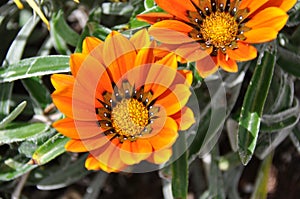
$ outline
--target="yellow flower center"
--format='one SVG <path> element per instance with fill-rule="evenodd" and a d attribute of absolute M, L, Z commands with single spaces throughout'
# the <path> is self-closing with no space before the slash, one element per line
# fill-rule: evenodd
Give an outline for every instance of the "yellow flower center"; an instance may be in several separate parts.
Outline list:
<path fill-rule="evenodd" d="M 148 123 L 149 117 L 147 108 L 145 107 L 143 103 L 138 101 L 138 100 L 132 98 L 130 99 L 124 99 L 120 102 L 113 108 L 111 117 L 112 123 L 112 125 L 115 130 L 117 134 L 122 135 L 127 137 L 134 136 L 140 134 Z"/>
<path fill-rule="evenodd" d="M 206 17 L 200 27 L 200 31 L 207 45 L 212 45 L 216 47 L 217 48 L 222 48 L 231 44 L 231 42 L 235 40 L 238 30 L 238 25 L 235 20 L 235 18 L 228 13 L 226 12 L 218 12 L 218 11 Z"/>

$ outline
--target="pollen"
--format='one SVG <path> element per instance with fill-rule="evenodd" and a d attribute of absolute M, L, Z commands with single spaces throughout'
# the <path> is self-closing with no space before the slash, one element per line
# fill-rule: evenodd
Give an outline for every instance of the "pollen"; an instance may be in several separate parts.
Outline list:
<path fill-rule="evenodd" d="M 135 136 L 140 134 L 148 123 L 149 117 L 149 115 L 147 107 L 141 102 L 136 99 L 130 98 L 132 99 L 124 99 L 121 101 L 113 108 L 112 113 L 112 125 L 115 130 L 117 134 L 127 137 L 130 137 Z"/>
<path fill-rule="evenodd" d="M 215 12 L 208 16 L 203 20 L 203 22 L 200 27 L 200 33 L 201 33 L 204 40 L 206 41 L 207 45 L 212 45 L 217 48 L 223 48 L 231 44 L 236 38 L 238 31 L 238 25 L 235 20 L 235 18 L 228 13 L 226 12 Z"/>

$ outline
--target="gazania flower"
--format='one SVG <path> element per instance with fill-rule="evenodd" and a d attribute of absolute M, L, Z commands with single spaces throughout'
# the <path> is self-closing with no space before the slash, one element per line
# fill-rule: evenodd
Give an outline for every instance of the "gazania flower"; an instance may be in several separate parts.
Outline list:
<path fill-rule="evenodd" d="M 208 62 L 207 57 L 203 59 L 203 55 L 199 56 L 202 61 L 197 61 L 197 67 L 201 76 L 205 77 L 215 72 L 219 66 L 223 69 L 229 72 L 235 72 L 239 70 L 236 61 L 245 61 L 253 59 L 257 56 L 257 50 L 250 44 L 266 42 L 275 39 L 278 33 L 284 26 L 288 18 L 287 11 L 295 4 L 296 0 L 188 0 L 184 1 L 180 0 L 156 0 L 156 3 L 168 13 L 151 13 L 139 15 L 138 19 L 154 24 L 149 29 L 149 34 L 153 36 L 158 40 L 164 43 L 171 44 L 184 44 L 192 41 L 187 39 L 174 39 L 179 36 L 165 29 L 172 30 L 179 32 L 195 41 L 199 44 L 199 48 L 208 53 L 213 61 L 213 64 L 204 64 Z M 197 53 L 194 48 L 191 48 L 191 52 Z"/>
<path fill-rule="evenodd" d="M 191 94 L 189 89 L 192 79 L 191 73 L 185 70 L 177 71 L 176 54 L 156 48 L 156 43 L 150 41 L 147 31 L 143 30 L 136 34 L 129 40 L 119 33 L 113 31 L 103 42 L 93 37 L 88 37 L 84 40 L 82 53 L 71 54 L 70 63 L 72 75 L 55 74 L 51 79 L 56 90 L 52 95 L 53 101 L 59 110 L 67 117 L 52 124 L 59 132 L 72 139 L 65 145 L 66 151 L 77 152 L 89 152 L 85 165 L 87 169 L 96 170 L 100 169 L 110 172 L 117 172 L 144 160 L 156 164 L 167 162 L 172 154 L 172 146 L 177 138 L 179 130 L 186 130 L 195 122 L 192 110 L 185 105 Z"/>

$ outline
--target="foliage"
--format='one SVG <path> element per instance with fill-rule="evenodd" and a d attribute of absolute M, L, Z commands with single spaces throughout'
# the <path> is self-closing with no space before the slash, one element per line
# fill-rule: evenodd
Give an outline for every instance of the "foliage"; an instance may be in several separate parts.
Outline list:
<path fill-rule="evenodd" d="M 53 106 L 50 94 L 53 90 L 48 76 L 55 73 L 69 73 L 69 54 L 81 51 L 82 40 L 87 36 L 95 36 L 103 40 L 113 30 L 118 30 L 127 36 L 148 25 L 134 18 L 139 13 L 145 13 L 162 10 L 151 0 L 106 1 L 98 0 L 83 0 L 78 4 L 73 1 L 46 0 L 37 2 L 50 23 L 50 30 L 33 12 L 30 6 L 24 2 L 24 7 L 21 11 L 12 1 L 0 3 L 0 34 L 2 43 L 0 53 L 1 66 L 0 71 L 0 190 L 4 195 L 21 194 L 12 185 L 20 182 L 19 177 L 27 179 L 23 186 L 31 185 L 43 190 L 52 190 L 69 186 L 91 173 L 84 168 L 84 155 L 75 156 L 65 152 L 64 145 L 69 140 L 51 128 L 51 123 L 64 116 Z M 194 70 L 193 88 L 198 98 L 201 115 L 197 120 L 201 124 L 198 129 L 186 132 L 195 135 L 187 151 L 174 163 L 160 171 L 166 190 L 171 182 L 174 198 L 187 198 L 188 192 L 189 172 L 201 169 L 192 165 L 201 159 L 207 178 L 203 178 L 206 187 L 200 198 L 239 198 L 237 185 L 244 169 L 241 165 L 247 165 L 253 155 L 262 161 L 252 198 L 266 198 L 266 182 L 276 147 L 280 145 L 284 140 L 291 139 L 296 148 L 300 151 L 299 103 L 298 99 L 300 70 L 300 1 L 289 12 L 290 17 L 286 26 L 279 34 L 277 40 L 258 46 L 259 56 L 255 60 L 239 64 L 239 73 L 226 73 L 221 71 L 216 76 L 202 80 L 194 69 L 193 62 L 182 66 Z M 93 182 L 88 185 L 93 189 L 100 189 L 107 175 L 99 171 Z M 221 142 L 228 138 L 226 144 L 230 145 L 230 150 L 221 150 Z M 98 193 L 86 193 L 86 198 L 98 198 Z M 223 107 L 215 105 L 222 103 Z"/>

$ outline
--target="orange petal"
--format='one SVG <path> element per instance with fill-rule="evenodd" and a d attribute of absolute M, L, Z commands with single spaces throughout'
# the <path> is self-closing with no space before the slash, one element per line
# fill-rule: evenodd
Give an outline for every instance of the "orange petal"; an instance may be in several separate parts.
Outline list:
<path fill-rule="evenodd" d="M 162 107 L 159 107 L 165 111 L 167 115 L 171 115 L 174 114 L 183 108 L 187 102 L 191 94 L 189 87 L 183 84 L 178 84 L 174 86 L 157 98 L 155 105 L 158 105 Z"/>
<path fill-rule="evenodd" d="M 172 116 L 171 116 L 177 123 L 179 127 L 179 130 L 183 130 L 182 131 L 186 130 L 192 126 L 195 122 L 194 114 L 192 110 L 190 108 L 186 107 L 185 106 L 182 110 Z"/>
<path fill-rule="evenodd" d="M 166 13 L 161 13 L 153 12 L 155 13 L 151 13 L 141 14 L 136 16 L 137 19 L 148 23 L 153 24 L 160 21 L 165 20 L 169 20 L 174 18 L 174 16 L 170 14 Z"/>
<path fill-rule="evenodd" d="M 71 71 L 73 76 L 76 77 L 77 73 L 79 70 L 81 66 L 85 59 L 86 59 L 87 55 L 80 53 L 75 53 L 70 55 L 70 60 L 69 62 Z"/>
<path fill-rule="evenodd" d="M 193 42 L 194 40 L 188 36 L 188 34 L 193 28 L 185 23 L 175 20 L 165 20 L 156 23 L 149 28 L 149 34 L 159 41 L 164 43 L 171 44 L 180 44 L 184 43 Z"/>
<path fill-rule="evenodd" d="M 197 71 L 198 71 L 200 76 L 204 78 L 214 73 L 218 70 L 218 62 L 216 57 L 214 56 L 208 56 L 202 59 L 197 61 L 196 63 Z"/>
<path fill-rule="evenodd" d="M 254 12 L 264 5 L 267 1 L 268 3 L 268 0 L 243 0 L 241 3 L 240 7 L 238 8 L 241 9 L 248 8 L 249 10 L 248 16 L 249 16 Z"/>
<path fill-rule="evenodd" d="M 282 4 L 281 2 L 280 8 L 284 10 L 284 11 L 288 11 L 289 10 L 296 4 L 297 0 L 282 0 Z"/>
<path fill-rule="evenodd" d="M 59 120 L 52 124 L 53 127 L 62 134 L 67 137 L 69 137 L 73 139 L 84 139 L 91 138 L 104 132 L 105 130 L 98 126 L 97 122 L 95 121 L 90 122 L 82 121 L 75 121 L 72 119 L 68 118 L 64 118 L 64 119 Z"/>
<path fill-rule="evenodd" d="M 143 29 L 137 32 L 130 38 L 130 42 L 134 45 L 137 50 L 141 49 L 146 46 L 149 46 L 150 44 L 150 37 L 147 30 L 145 29 Z"/>
<path fill-rule="evenodd" d="M 55 89 L 59 91 L 60 90 L 69 89 L 73 87 L 74 81 L 74 77 L 70 75 L 58 74 L 53 74 L 51 77 L 51 82 Z"/>
<path fill-rule="evenodd" d="M 155 2 L 157 3 L 159 7 L 160 7 L 167 12 L 179 18 L 188 22 L 189 22 L 189 20 L 187 16 L 187 12 L 190 11 L 196 11 L 195 7 L 193 5 L 190 1 L 174 0 L 167 0 L 169 1 L 163 0 L 156 0 Z"/>
<path fill-rule="evenodd" d="M 153 154 L 148 160 L 149 161 L 155 164 L 162 164 L 168 161 L 172 155 L 172 150 L 168 148 L 169 149 L 158 150 L 160 151 L 155 151 Z"/>
<path fill-rule="evenodd" d="M 257 51 L 255 47 L 251 45 L 240 42 L 238 42 L 238 48 L 233 50 L 229 49 L 226 51 L 229 57 L 234 60 L 241 61 L 246 61 L 251 60 L 257 57 Z"/>
<path fill-rule="evenodd" d="M 83 42 L 82 47 L 82 53 L 84 54 L 88 54 L 93 50 L 99 45 L 104 42 L 102 42 L 102 41 L 95 37 L 86 37 Z"/>
<path fill-rule="evenodd" d="M 273 40 L 277 37 L 278 31 L 277 31 L 272 28 L 267 27 L 265 28 L 253 29 L 244 33 L 244 35 L 246 38 L 247 39 L 243 42 L 252 43 L 260 43 L 267 42 Z"/>
<path fill-rule="evenodd" d="M 193 79 L 193 75 L 192 71 L 188 70 L 178 70 L 176 74 L 176 76 L 172 84 L 174 85 L 177 84 L 184 84 L 188 86 L 191 86 Z"/>
<path fill-rule="evenodd" d="M 151 65 L 150 69 L 147 75 L 145 83 L 144 91 L 147 92 L 151 90 L 153 91 L 153 96 L 152 98 L 154 99 L 163 93 L 172 83 L 176 75 L 177 69 L 177 59 L 175 54 L 171 53 L 170 53 L 162 59 L 156 62 L 155 64 Z M 168 74 L 167 76 L 164 74 Z"/>
<path fill-rule="evenodd" d="M 225 55 L 221 52 L 218 52 L 218 62 L 221 68 L 226 71 L 229 72 L 236 72 L 238 71 L 238 67 L 236 61 L 232 59 L 229 57 L 227 56 L 229 55 Z"/>
<path fill-rule="evenodd" d="M 149 141 L 155 151 L 162 149 L 168 148 L 173 145 L 176 140 L 178 136 L 178 131 L 177 133 L 178 128 L 177 123 L 172 118 L 168 117 L 167 117 L 164 125 L 162 129 L 159 124 L 159 128 L 155 127 L 155 124 L 151 125 L 152 129 L 153 127 L 153 132 L 152 132 L 154 135 L 148 138 Z"/>
<path fill-rule="evenodd" d="M 122 76 L 128 71 L 132 68 L 134 67 L 134 63 L 136 56 L 136 52 L 134 47 L 132 43 L 125 37 L 121 34 L 115 31 L 114 31 L 108 35 L 104 43 L 103 54 L 105 65 L 108 66 L 112 76 L 115 83 L 117 83 Z"/>
<path fill-rule="evenodd" d="M 295 5 L 296 1 L 297 0 L 269 0 L 268 2 L 263 5 L 260 9 L 261 10 L 263 10 L 269 7 L 278 7 L 286 12 L 289 10 Z"/>
<path fill-rule="evenodd" d="M 85 162 L 85 167 L 89 170 L 99 170 L 100 168 L 100 166 L 98 160 L 92 155 L 90 153 Z"/>
<path fill-rule="evenodd" d="M 257 29 L 267 27 L 272 28 L 277 31 L 281 30 L 284 25 L 285 25 L 288 18 L 288 16 L 282 9 L 274 7 L 270 7 L 263 10 L 256 14 L 245 24 L 247 27 L 251 27 L 253 29 Z"/>
<path fill-rule="evenodd" d="M 120 158 L 124 163 L 128 165 L 132 165 L 138 163 L 139 161 L 135 158 L 131 148 L 131 141 L 127 141 L 129 140 L 125 141 L 121 144 L 120 154 Z"/>
<path fill-rule="evenodd" d="M 207 52 L 206 50 L 202 50 L 200 44 L 196 42 L 191 42 L 193 43 L 184 44 L 177 48 L 175 52 L 176 54 L 185 59 L 191 62 L 199 60 L 205 58 L 205 57 L 209 56 L 212 51 L 212 48 L 210 48 Z"/>
<path fill-rule="evenodd" d="M 101 147 L 102 146 L 108 142 L 109 142 L 108 138 L 104 135 L 99 135 L 99 136 L 88 139 L 83 140 L 71 139 L 70 142 L 69 140 L 65 146 L 66 150 L 72 152 L 85 152 L 94 150 Z"/>

